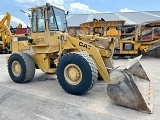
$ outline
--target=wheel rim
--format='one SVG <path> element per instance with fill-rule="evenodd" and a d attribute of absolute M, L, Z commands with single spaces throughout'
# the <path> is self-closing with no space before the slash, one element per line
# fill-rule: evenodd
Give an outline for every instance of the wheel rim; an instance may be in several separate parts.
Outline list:
<path fill-rule="evenodd" d="M 82 74 L 81 70 L 77 65 L 73 64 L 70 64 L 66 66 L 64 70 L 64 75 L 65 79 L 68 83 L 72 85 L 76 85 L 80 83 L 82 79 Z"/>
<path fill-rule="evenodd" d="M 18 77 L 21 75 L 22 69 L 20 63 L 17 61 L 15 61 L 13 62 L 11 68 L 12 66 L 12 71 L 15 76 Z"/>

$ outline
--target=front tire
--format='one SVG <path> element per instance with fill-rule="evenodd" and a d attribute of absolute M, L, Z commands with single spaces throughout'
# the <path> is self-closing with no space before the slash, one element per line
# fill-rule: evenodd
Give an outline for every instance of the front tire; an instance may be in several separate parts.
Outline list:
<path fill-rule="evenodd" d="M 98 74 L 97 68 L 95 63 L 91 57 L 86 53 L 82 52 L 77 52 L 79 53 L 74 52 L 76 53 L 68 53 L 62 56 L 58 64 L 57 71 L 57 78 L 60 84 L 65 91 L 71 94 L 77 95 L 81 95 L 87 93 L 94 85 L 97 80 Z"/>
<path fill-rule="evenodd" d="M 29 82 L 34 77 L 35 73 L 35 65 L 33 60 L 29 54 L 25 53 L 16 53 L 12 54 L 9 58 L 8 63 L 8 72 L 10 76 L 10 77 L 14 82 L 18 83 L 22 83 Z"/>

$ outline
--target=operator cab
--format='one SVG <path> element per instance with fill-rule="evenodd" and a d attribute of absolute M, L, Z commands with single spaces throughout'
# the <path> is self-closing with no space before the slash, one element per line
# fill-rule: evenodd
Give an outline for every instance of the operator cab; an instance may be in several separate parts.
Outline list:
<path fill-rule="evenodd" d="M 60 31 L 65 32 L 67 29 L 65 14 L 65 11 L 61 9 L 51 5 L 48 3 L 44 6 L 42 6 L 29 9 L 32 11 L 32 17 L 31 22 L 32 26 L 32 30 L 33 34 L 35 32 L 45 32 L 46 30 L 53 31 Z"/>
<path fill-rule="evenodd" d="M 65 11 L 61 9 L 51 5 L 49 3 L 45 3 L 47 4 L 43 6 L 40 6 L 29 9 L 31 12 L 31 31 L 31 38 L 33 39 L 33 43 L 36 45 L 48 44 L 49 45 L 58 43 L 57 40 L 56 34 L 60 32 L 67 32 L 67 24 L 65 15 Z"/>

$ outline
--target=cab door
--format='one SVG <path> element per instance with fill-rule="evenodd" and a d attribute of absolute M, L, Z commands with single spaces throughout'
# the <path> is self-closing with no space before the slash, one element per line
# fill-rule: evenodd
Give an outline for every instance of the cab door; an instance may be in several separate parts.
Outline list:
<path fill-rule="evenodd" d="M 45 13 L 45 10 L 43 9 L 37 8 L 39 9 L 35 9 L 37 10 L 32 12 L 32 17 L 31 24 L 32 28 L 31 31 L 32 29 L 31 36 L 33 40 L 33 43 L 38 45 L 39 44 L 47 44 L 46 40 L 47 38 L 46 39 L 47 35 L 46 30 Z"/>

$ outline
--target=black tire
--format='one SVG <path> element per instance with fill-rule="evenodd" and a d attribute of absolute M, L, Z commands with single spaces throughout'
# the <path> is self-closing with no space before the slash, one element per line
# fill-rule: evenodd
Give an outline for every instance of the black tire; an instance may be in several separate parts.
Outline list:
<path fill-rule="evenodd" d="M 71 94 L 77 95 L 81 95 L 86 93 L 93 88 L 94 85 L 97 80 L 98 74 L 97 68 L 95 63 L 91 57 L 86 53 L 82 52 L 74 52 L 72 53 L 68 53 L 62 56 L 58 64 L 57 71 L 57 78 L 60 84 L 65 91 Z M 81 71 L 82 75 L 81 79 L 79 83 L 75 85 L 69 83 L 65 78 L 65 73 L 64 71 L 66 67 L 67 66 L 72 64 L 73 66 L 73 64 L 79 67 Z"/>
<path fill-rule="evenodd" d="M 29 54 L 25 53 L 18 53 L 20 54 L 15 53 L 13 54 L 9 57 L 8 64 L 8 72 L 10 76 L 10 77 L 14 82 L 19 83 L 23 83 L 28 82 L 33 79 L 33 78 L 35 74 L 35 64 L 33 60 Z M 14 74 L 12 67 L 14 66 L 11 66 L 15 63 L 13 62 L 17 62 L 20 65 L 21 69 L 21 73 L 20 71 L 19 75 L 15 75 L 15 72 Z"/>

